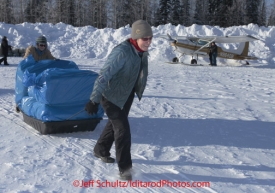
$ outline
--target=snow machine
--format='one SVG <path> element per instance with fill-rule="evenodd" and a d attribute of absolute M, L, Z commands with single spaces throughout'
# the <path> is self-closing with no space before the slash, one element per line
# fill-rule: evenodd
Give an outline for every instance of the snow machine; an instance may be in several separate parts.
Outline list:
<path fill-rule="evenodd" d="M 31 55 L 19 63 L 16 73 L 15 99 L 18 109 L 23 115 L 24 122 L 31 126 L 42 134 L 64 133 L 82 131 L 93 131 L 102 118 L 104 114 L 103 108 L 99 105 L 99 108 L 97 114 L 91 115 L 84 110 L 85 106 L 89 99 L 95 81 L 98 76 L 96 72 L 85 70 L 80 70 L 74 62 L 65 60 L 43 60 L 36 62 Z"/>

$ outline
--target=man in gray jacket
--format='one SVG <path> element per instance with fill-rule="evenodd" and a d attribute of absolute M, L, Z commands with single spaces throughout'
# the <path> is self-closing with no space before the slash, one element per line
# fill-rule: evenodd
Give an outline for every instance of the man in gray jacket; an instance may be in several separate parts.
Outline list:
<path fill-rule="evenodd" d="M 132 166 L 131 151 L 131 138 L 130 127 L 128 119 L 128 115 L 135 95 L 135 92 L 140 101 L 147 82 L 148 72 L 148 50 L 152 40 L 153 35 L 151 27 L 145 20 L 138 20 L 132 24 L 131 38 L 123 42 L 114 48 L 108 57 L 106 62 L 100 72 L 99 76 L 95 82 L 93 91 L 90 97 L 90 101 L 86 104 L 85 109 L 89 114 L 97 113 L 99 103 L 101 104 L 108 118 L 108 121 L 103 131 L 94 148 L 94 155 L 99 158 L 104 162 L 109 163 L 114 163 L 115 159 L 110 156 L 110 149 L 115 141 L 116 158 L 120 174 L 120 179 L 125 180 L 132 180 L 131 170 Z"/>

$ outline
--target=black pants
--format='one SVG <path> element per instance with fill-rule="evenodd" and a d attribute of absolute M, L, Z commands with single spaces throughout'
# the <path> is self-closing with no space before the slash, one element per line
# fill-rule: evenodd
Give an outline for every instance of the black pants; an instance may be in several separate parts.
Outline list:
<path fill-rule="evenodd" d="M 209 57 L 210 65 L 214 64 L 212 62 L 212 53 L 209 53 Z"/>
<path fill-rule="evenodd" d="M 2 59 L 0 59 L 0 65 L 4 60 L 4 64 L 7 64 L 7 55 L 4 55 Z"/>
<path fill-rule="evenodd" d="M 134 92 L 133 90 L 123 108 L 121 109 L 112 103 L 107 100 L 106 98 L 102 97 L 101 104 L 108 118 L 108 121 L 103 131 L 94 148 L 95 153 L 103 157 L 110 156 L 110 149 L 115 141 L 116 158 L 119 169 L 122 172 L 131 168 L 132 168 L 131 149 L 131 137 L 130 126 L 128 120 L 128 116 L 134 97 Z"/>

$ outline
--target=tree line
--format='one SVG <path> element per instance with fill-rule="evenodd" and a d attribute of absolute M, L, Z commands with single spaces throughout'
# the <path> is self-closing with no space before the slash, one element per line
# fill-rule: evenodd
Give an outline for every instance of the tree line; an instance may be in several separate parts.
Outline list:
<path fill-rule="evenodd" d="M 193 24 L 206 25 L 225 27 L 242 25 L 246 25 L 252 23 L 262 26 L 271 26 L 275 25 L 275 0 L 272 7 L 268 8 L 269 12 L 267 15 L 267 8 L 265 0 L 0 0 L 0 22 L 15 24 L 26 22 L 31 23 L 51 23 L 55 24 L 61 22 L 77 27 L 90 25 L 99 28 L 118 28 L 132 23 L 138 19 L 143 19 L 148 21 L 152 26 L 156 26 L 169 23 L 176 25 L 180 24 L 185 26 L 189 26 Z"/>

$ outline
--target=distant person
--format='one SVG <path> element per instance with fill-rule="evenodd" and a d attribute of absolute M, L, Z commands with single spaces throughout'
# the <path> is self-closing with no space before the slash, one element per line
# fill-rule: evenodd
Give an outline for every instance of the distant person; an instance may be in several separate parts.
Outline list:
<path fill-rule="evenodd" d="M 110 150 L 114 142 L 115 143 L 116 159 L 118 165 L 120 177 L 121 180 L 132 180 L 131 167 L 132 169 L 131 148 L 131 138 L 130 127 L 128 119 L 128 115 L 136 93 L 140 101 L 146 86 L 148 74 L 148 50 L 152 41 L 153 35 L 151 27 L 145 20 L 137 20 L 132 25 L 131 38 L 126 40 L 115 47 L 109 55 L 95 82 L 93 90 L 90 97 L 90 101 L 86 104 L 85 109 L 89 114 L 97 114 L 99 102 L 101 104 L 108 118 L 108 121 L 103 131 L 94 148 L 94 156 L 107 163 L 114 163 L 115 159 L 111 157 Z"/>
<path fill-rule="evenodd" d="M 37 61 L 48 59 L 56 59 L 56 58 L 52 56 L 51 52 L 48 50 L 47 45 L 47 40 L 45 36 L 39 36 L 36 40 L 36 47 L 32 46 L 30 46 L 26 49 L 26 53 L 25 54 L 24 59 L 28 57 L 31 54 L 36 62 Z"/>
<path fill-rule="evenodd" d="M 8 53 L 10 49 L 11 51 L 12 46 L 8 45 L 8 41 L 6 36 L 3 36 L 1 44 L 1 48 L 3 57 L 4 58 L 0 59 L 0 66 L 4 60 L 4 65 L 9 65 L 7 61 Z"/>
<path fill-rule="evenodd" d="M 217 54 L 218 50 L 217 46 L 214 41 L 213 43 L 212 41 L 210 48 L 209 47 L 210 51 L 209 53 L 210 65 L 213 66 L 217 66 L 216 60 L 217 56 L 218 52 Z"/>
<path fill-rule="evenodd" d="M 208 65 L 212 65 L 212 53 L 210 49 L 211 47 L 210 45 L 209 50 L 209 58 L 210 64 Z"/>

